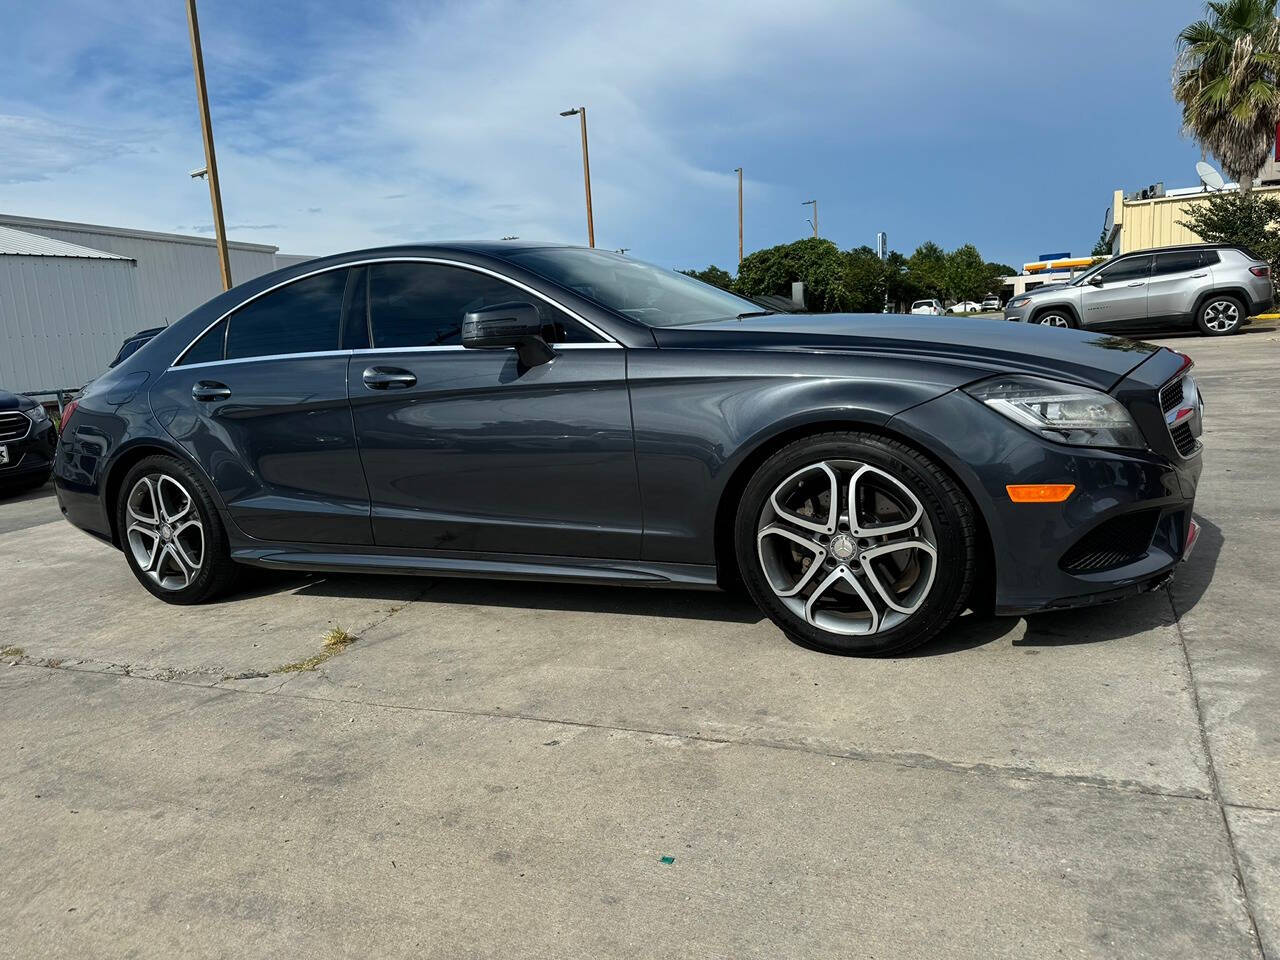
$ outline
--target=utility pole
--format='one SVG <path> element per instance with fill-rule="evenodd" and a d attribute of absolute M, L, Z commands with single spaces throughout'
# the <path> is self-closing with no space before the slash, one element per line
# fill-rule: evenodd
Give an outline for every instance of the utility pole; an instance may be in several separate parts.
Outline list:
<path fill-rule="evenodd" d="M 594 248 L 594 235 L 592 202 L 589 167 L 586 107 L 581 105 L 580 107 L 560 112 L 561 117 L 579 115 L 580 121 L 587 217 L 589 247 Z"/>
<path fill-rule="evenodd" d="M 213 213 L 215 239 L 224 289 L 230 290 L 232 282 L 213 137 L 196 7 L 196 0 L 186 0 L 197 94 L 200 113 L 208 182 Z"/>
<path fill-rule="evenodd" d="M 811 205 L 813 208 L 811 223 L 813 230 L 813 236 L 815 239 L 819 237 L 818 218 L 818 201 L 816 199 L 808 201 L 802 202 L 802 205 Z"/>
<path fill-rule="evenodd" d="M 744 249 L 743 238 L 744 234 L 743 225 L 743 168 L 739 167 L 734 170 L 738 175 L 738 242 L 739 264 L 741 264 L 744 258 Z"/>

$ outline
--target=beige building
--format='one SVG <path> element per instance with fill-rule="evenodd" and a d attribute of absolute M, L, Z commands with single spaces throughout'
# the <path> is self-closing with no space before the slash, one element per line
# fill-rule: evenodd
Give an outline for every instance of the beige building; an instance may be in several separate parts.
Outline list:
<path fill-rule="evenodd" d="M 1107 217 L 1109 242 L 1113 253 L 1118 254 L 1172 245 L 1201 242 L 1201 238 L 1179 223 L 1190 215 L 1192 206 L 1208 197 L 1208 191 L 1203 188 L 1187 188 L 1168 191 L 1164 196 L 1144 200 L 1126 198 L 1123 190 L 1114 191 L 1113 203 Z M 1280 184 L 1254 186 L 1255 193 L 1280 193 Z M 1226 189 L 1235 189 L 1232 184 Z"/>

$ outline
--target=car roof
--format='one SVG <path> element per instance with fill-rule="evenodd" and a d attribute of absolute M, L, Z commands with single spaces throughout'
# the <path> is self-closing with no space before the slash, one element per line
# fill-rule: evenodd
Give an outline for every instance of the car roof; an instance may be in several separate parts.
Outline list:
<path fill-rule="evenodd" d="M 1223 249 L 1242 250 L 1242 245 L 1234 243 L 1215 242 L 1210 243 L 1182 244 L 1132 251 L 1113 257 L 1112 261 L 1135 256 L 1210 249 Z"/>

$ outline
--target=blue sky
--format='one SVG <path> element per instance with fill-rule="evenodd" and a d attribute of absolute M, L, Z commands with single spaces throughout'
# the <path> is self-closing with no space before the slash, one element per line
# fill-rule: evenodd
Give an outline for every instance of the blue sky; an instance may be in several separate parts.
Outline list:
<path fill-rule="evenodd" d="M 745 168 L 747 251 L 806 236 L 804 199 L 819 199 L 821 233 L 844 247 L 873 242 L 878 229 L 907 254 L 926 239 L 950 248 L 973 241 L 987 258 L 1018 265 L 1048 251 L 1088 252 L 1114 191 L 1163 180 L 1170 186 L 1194 185 L 1198 146 L 1182 137 L 1168 82 L 1177 31 L 1203 11 L 1201 2 L 1145 0 L 1051 4 L 1030 0 L 861 2 L 857 0 L 711 3 L 514 2 L 510 0 L 368 4 L 202 0 L 201 21 L 229 236 L 311 255 L 403 241 L 518 237 L 585 243 L 578 128 L 560 109 L 588 105 L 597 244 L 671 266 L 735 265 L 737 165 Z M 187 173 L 203 164 L 184 8 L 180 0 L 9 3 L 2 12 L 11 55 L 0 59 L 0 212 L 189 233 L 211 231 L 207 189 Z"/>

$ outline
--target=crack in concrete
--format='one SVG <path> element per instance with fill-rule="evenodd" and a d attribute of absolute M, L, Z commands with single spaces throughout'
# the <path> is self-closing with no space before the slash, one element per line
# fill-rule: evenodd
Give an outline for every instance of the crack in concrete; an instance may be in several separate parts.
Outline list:
<path fill-rule="evenodd" d="M 75 665 L 59 666 L 25 661 L 23 665 L 139 680 L 146 680 L 252 696 L 285 698 L 300 701 L 481 719 L 494 719 L 663 737 L 693 742 L 796 752 L 837 760 L 896 766 L 900 769 L 940 770 L 946 772 L 1048 783 L 1164 799 L 1216 803 L 1223 817 L 1221 800 L 1199 791 L 1179 792 L 1132 780 L 1076 774 L 1065 774 L 1025 767 L 986 763 L 966 763 L 914 752 L 870 751 L 830 749 L 799 741 L 772 740 L 768 738 L 719 736 L 508 712 L 437 707 L 341 697 L 328 697 L 309 694 L 280 692 L 293 675 L 272 689 L 254 690 L 218 684 L 198 684 L 179 679 L 101 671 L 78 671 Z M 1266 810 L 1241 804 L 1231 804 L 1235 808 Z"/>
<path fill-rule="evenodd" d="M 1174 625 L 1182 650 L 1193 705 L 1195 712 L 1212 795 L 1212 801 L 1217 807 L 1233 866 L 1234 876 L 1249 923 L 1252 940 L 1258 955 L 1264 960 L 1268 960 L 1259 931 L 1252 899 L 1250 895 L 1226 809 L 1228 805 L 1224 802 L 1213 756 L 1203 710 L 1179 611 L 1171 589 L 1166 592 L 1174 618 Z M 1243 808 L 1238 804 L 1230 804 L 1234 808 Z"/>

